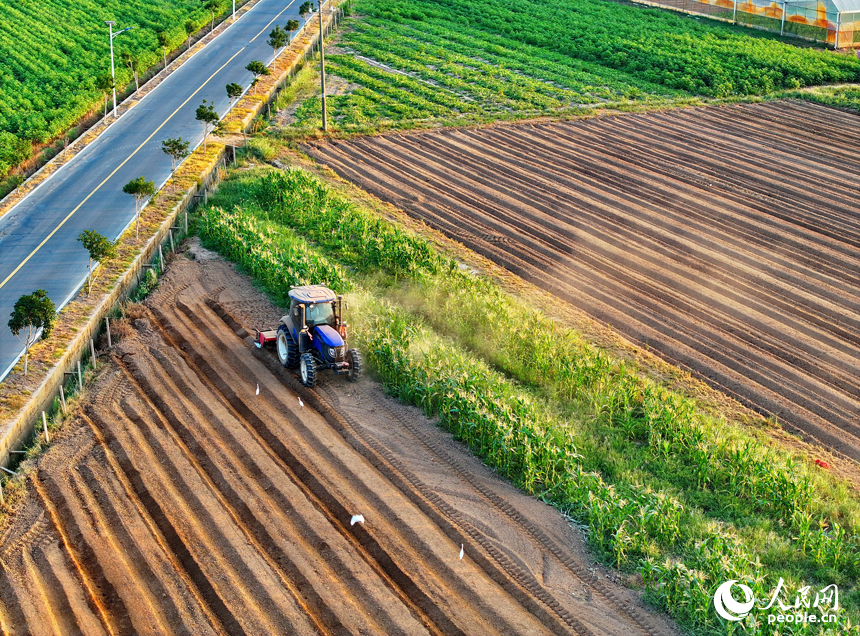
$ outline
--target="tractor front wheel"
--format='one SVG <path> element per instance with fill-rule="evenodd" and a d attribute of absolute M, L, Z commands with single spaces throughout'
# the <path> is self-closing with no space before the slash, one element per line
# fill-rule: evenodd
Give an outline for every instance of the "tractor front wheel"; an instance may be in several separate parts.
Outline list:
<path fill-rule="evenodd" d="M 349 370 L 347 376 L 348 381 L 355 382 L 360 379 L 362 371 L 362 361 L 360 353 L 357 349 L 349 349 L 346 354 L 345 358 L 349 365 Z"/>
<path fill-rule="evenodd" d="M 279 360 L 284 367 L 291 368 L 295 367 L 299 357 L 299 353 L 297 345 L 287 331 L 286 327 L 281 326 L 278 331 L 277 338 L 277 351 Z"/>
<path fill-rule="evenodd" d="M 300 358 L 300 375 L 302 383 L 307 387 L 311 388 L 315 386 L 317 367 L 316 360 L 312 353 L 303 353 Z"/>

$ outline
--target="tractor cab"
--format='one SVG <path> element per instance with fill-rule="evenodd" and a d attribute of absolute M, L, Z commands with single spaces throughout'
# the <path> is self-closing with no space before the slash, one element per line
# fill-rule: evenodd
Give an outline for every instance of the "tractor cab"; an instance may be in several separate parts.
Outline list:
<path fill-rule="evenodd" d="M 320 285 L 293 287 L 288 294 L 291 300 L 289 316 L 283 316 L 280 323 L 287 326 L 294 339 L 298 340 L 303 332 L 311 333 L 311 338 L 316 327 L 326 325 L 335 330 L 340 331 L 339 316 L 343 315 L 339 310 L 340 299 L 332 290 Z"/>
<path fill-rule="evenodd" d="M 322 285 L 310 285 L 291 288 L 288 294 L 291 300 L 289 314 L 282 317 L 275 338 L 278 355 L 282 364 L 287 367 L 299 366 L 303 383 L 308 386 L 314 386 L 317 368 L 327 368 L 339 375 L 347 375 L 350 380 L 357 380 L 361 371 L 360 353 L 355 349 L 348 349 L 346 341 L 346 325 L 343 321 L 343 298 Z"/>

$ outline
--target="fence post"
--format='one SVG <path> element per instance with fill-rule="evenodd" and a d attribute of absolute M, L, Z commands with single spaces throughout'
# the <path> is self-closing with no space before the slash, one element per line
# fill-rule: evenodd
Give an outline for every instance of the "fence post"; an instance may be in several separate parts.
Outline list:
<path fill-rule="evenodd" d="M 169 234 L 171 245 L 171 251 L 175 253 L 176 249 L 175 248 L 175 244 L 173 234 L 173 229 L 169 227 Z"/>
<path fill-rule="evenodd" d="M 108 316 L 105 317 L 106 323 L 106 329 L 108 344 L 108 349 L 112 348 L 112 347 L 109 318 Z"/>
<path fill-rule="evenodd" d="M 90 340 L 91 357 L 93 365 L 94 366 L 95 366 L 97 358 L 96 353 L 94 346 L 94 342 L 92 338 Z"/>
<path fill-rule="evenodd" d="M 45 411 L 42 411 L 42 415 L 43 429 L 45 435 L 46 441 L 46 443 L 50 443 L 50 439 L 47 426 L 46 417 Z"/>
<path fill-rule="evenodd" d="M 82 376 L 80 360 L 78 360 L 77 363 L 77 370 L 78 378 L 79 390 L 82 390 L 83 386 L 82 380 Z"/>
<path fill-rule="evenodd" d="M 2 482 L 0 482 L 0 505 L 5 505 L 5 499 L 2 484 Z"/>
<path fill-rule="evenodd" d="M 188 209 L 184 210 L 184 228 L 186 236 L 187 236 L 188 232 L 188 214 L 187 210 Z"/>
<path fill-rule="evenodd" d="M 62 409 L 64 414 L 68 413 L 67 412 L 67 408 L 64 393 L 64 389 L 62 384 L 60 384 L 59 389 L 59 393 Z"/>
<path fill-rule="evenodd" d="M 160 263 L 162 273 L 163 272 L 165 267 L 163 252 L 161 243 L 159 243 L 158 248 Z"/>
<path fill-rule="evenodd" d="M 733 5 L 733 13 L 732 24 L 736 24 L 737 5 L 739 1 L 740 0 L 734 0 Z"/>

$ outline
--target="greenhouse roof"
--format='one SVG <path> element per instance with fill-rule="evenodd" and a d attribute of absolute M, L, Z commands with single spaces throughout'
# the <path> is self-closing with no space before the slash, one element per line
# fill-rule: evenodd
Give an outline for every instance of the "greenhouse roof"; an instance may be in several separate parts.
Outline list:
<path fill-rule="evenodd" d="M 824 5 L 828 13 L 835 11 L 839 13 L 851 13 L 855 11 L 860 12 L 860 0 L 785 0 L 786 4 L 795 5 L 801 4 L 806 6 L 811 9 L 815 8 L 820 4 Z"/>
<path fill-rule="evenodd" d="M 835 12 L 843 13 L 856 12 L 860 12 L 860 0 L 785 0 L 786 5 L 804 5 L 810 9 L 815 9 L 819 4 L 823 4 L 828 13 Z M 781 0 L 777 0 L 777 4 L 781 4 Z"/>
<path fill-rule="evenodd" d="M 830 0 L 839 12 L 860 12 L 860 0 Z"/>

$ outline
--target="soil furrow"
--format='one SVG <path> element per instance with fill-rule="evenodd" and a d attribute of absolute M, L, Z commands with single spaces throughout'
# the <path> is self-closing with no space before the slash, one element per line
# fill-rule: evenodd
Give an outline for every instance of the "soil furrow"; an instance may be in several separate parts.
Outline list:
<path fill-rule="evenodd" d="M 225 501 L 236 501 L 237 514 L 252 531 L 261 545 L 283 567 L 292 560 L 289 552 L 295 553 L 297 546 L 281 547 L 268 529 L 242 500 L 268 500 L 273 510 L 295 513 L 290 518 L 283 514 L 268 523 L 281 531 L 284 525 L 301 525 L 296 535 L 314 537 L 303 544 L 309 555 L 319 553 L 319 546 L 336 540 L 317 533 L 312 524 L 305 523 L 306 506 L 296 505 L 295 496 L 288 498 L 268 476 L 277 473 L 275 466 L 261 467 L 251 454 L 252 444 L 246 439 L 229 432 L 220 423 L 225 416 L 209 409 L 198 395 L 207 395 L 207 387 L 203 385 L 188 386 L 178 376 L 175 366 L 165 360 L 161 364 L 163 373 L 171 378 L 181 394 L 188 396 L 194 402 L 197 413 L 189 413 L 187 418 L 178 418 L 175 413 L 168 417 L 194 456 L 202 457 L 205 470 L 225 494 Z M 307 597 L 307 610 L 311 609 L 328 631 L 339 633 L 347 628 L 330 607 L 351 599 L 350 587 L 361 607 L 372 610 L 370 619 L 378 621 L 383 617 L 388 617 L 387 621 L 373 626 L 355 624 L 355 618 L 361 618 L 355 604 L 339 610 L 351 625 L 350 631 L 365 629 L 390 632 L 406 628 L 388 616 L 391 599 L 380 599 L 364 593 L 370 582 L 352 574 L 356 566 L 342 561 L 337 552 L 333 551 L 325 560 L 317 559 L 308 571 L 317 577 L 328 568 L 327 561 L 333 560 L 339 564 L 343 579 L 338 593 L 332 595 L 332 590 L 323 590 L 328 600 L 324 602 L 314 587 L 314 582 L 294 563 L 286 573 Z M 253 493 L 240 496 L 209 459 L 227 450 L 233 451 L 224 463 L 243 467 L 248 473 L 248 486 L 254 489 Z M 223 440 L 220 444 L 206 444 L 212 436 L 208 435 L 197 440 L 182 422 L 189 421 L 209 421 Z M 177 336 L 182 330 L 176 330 L 166 318 L 161 323 L 177 342 L 182 342 L 185 355 L 189 356 L 189 363 L 194 365 L 202 358 L 188 341 Z M 256 427 L 244 420 L 233 410 L 234 416 L 255 438 L 262 450 L 278 460 Z M 292 480 L 312 501 L 314 496 L 302 488 L 302 483 L 282 461 L 277 468 L 291 475 Z M 204 381 L 208 374 L 202 370 L 195 372 L 199 380 Z M 343 533 L 347 541 L 360 548 L 347 531 Z M 200 321 L 202 311 L 194 311 L 195 320 Z M 336 518 L 326 515 L 329 523 L 336 522 Z M 335 581 L 335 571 L 330 571 L 329 576 Z M 314 502 L 325 516 L 326 511 Z M 213 344 L 213 338 L 207 338 L 209 345 Z M 236 474 L 230 479 L 236 482 Z"/>
<path fill-rule="evenodd" d="M 831 147 L 819 133 L 837 130 L 857 117 L 828 108 L 791 102 L 700 109 L 572 122 L 387 136 L 308 146 L 310 154 L 376 194 L 610 324 L 667 359 L 680 363 L 760 410 L 776 410 L 781 418 L 846 453 L 860 458 L 860 310 L 858 210 L 854 193 L 860 185 L 860 171 L 845 162 L 846 149 Z M 817 133 L 796 130 L 797 115 L 816 118 Z"/>
<path fill-rule="evenodd" d="M 92 547 L 84 537 L 73 509 L 77 509 L 73 502 L 69 503 L 69 495 L 56 483 L 54 475 L 38 470 L 32 479 L 34 486 L 50 515 L 53 525 L 62 538 L 62 543 L 75 568 L 75 572 L 88 592 L 90 608 L 101 618 L 105 630 L 112 634 L 130 633 L 132 627 L 125 604 L 113 585 L 105 576 Z"/>
<path fill-rule="evenodd" d="M 280 626 L 288 627 L 296 624 L 293 602 L 280 583 L 280 578 L 261 553 L 253 548 L 253 537 L 230 513 L 224 514 L 225 500 L 209 481 L 188 450 L 171 429 L 165 396 L 158 392 L 165 385 L 155 386 L 157 370 L 138 355 L 130 367 L 141 392 L 141 402 L 135 405 L 126 400 L 121 404 L 126 416 L 136 425 L 134 435 L 153 458 L 160 458 L 160 480 L 173 501 L 181 504 L 184 511 L 175 515 L 189 537 L 188 543 L 197 551 L 207 576 L 229 607 L 245 606 L 244 629 L 248 634 L 263 630 L 277 631 Z M 217 550 L 215 546 L 228 546 Z"/>
<path fill-rule="evenodd" d="M 353 514 L 344 505 L 345 501 L 353 500 L 353 510 L 362 508 L 380 511 L 388 508 L 388 498 L 382 498 L 371 489 L 350 495 L 344 492 L 337 496 L 333 491 L 336 487 L 325 476 L 340 473 L 349 469 L 331 456 L 327 445 L 320 444 L 315 453 L 330 457 L 329 468 L 320 467 L 314 470 L 313 463 L 307 460 L 313 452 L 308 450 L 304 460 L 297 456 L 304 448 L 304 443 L 318 443 L 313 439 L 293 437 L 289 447 L 269 433 L 271 446 L 324 505 L 333 512 L 333 519 L 346 520 Z M 440 580 L 435 584 L 439 591 L 422 590 L 413 578 L 408 577 L 391 552 L 383 547 L 384 538 L 409 529 L 390 526 L 388 532 L 380 532 L 380 537 L 375 537 L 372 531 L 362 526 L 347 531 L 361 540 L 364 547 L 410 597 L 429 616 L 447 633 L 458 633 L 461 629 L 453 624 L 447 614 L 439 611 L 439 605 L 448 605 L 444 590 L 452 585 L 456 586 L 459 578 L 455 572 L 451 572 L 445 583 Z M 267 427 L 260 418 L 226 382 L 220 389 L 243 417 L 255 423 L 255 428 L 263 432 Z M 486 627 L 494 632 L 499 629 L 502 633 L 518 630 L 502 615 L 497 615 L 494 625 Z M 438 559 L 433 551 L 421 550 L 420 560 L 438 561 L 436 570 L 447 570 L 446 564 Z M 495 609 L 478 595 L 471 600 L 472 605 L 478 606 L 485 605 L 485 612 L 495 613 Z M 461 584 L 457 595 L 469 597 L 470 593 L 468 587 Z M 409 531 L 413 537 L 408 543 L 418 545 L 424 541 Z M 306 426 L 296 418 L 295 425 L 307 431 Z M 449 611 L 455 615 L 463 611 L 449 607 Z M 384 518 L 395 518 L 397 513 L 392 512 Z M 360 499 L 369 498 L 367 503 L 362 504 Z M 358 486 L 362 484 L 351 480 L 351 484 Z M 185 309 L 190 314 L 195 315 L 191 309 Z M 247 375 L 244 367 L 240 375 Z M 197 363 L 206 365 L 202 358 Z M 223 369 L 219 375 L 224 378 Z M 426 585 L 431 579 L 424 579 Z"/>
<path fill-rule="evenodd" d="M 601 271 L 604 280 L 608 277 L 614 280 L 614 286 L 624 286 L 639 293 L 638 302 L 652 311 L 654 301 L 666 304 L 666 298 L 671 298 L 671 304 L 679 314 L 677 320 L 683 322 L 687 329 L 702 331 L 701 325 L 712 324 L 717 330 L 721 327 L 727 334 L 731 328 L 726 326 L 727 319 L 730 325 L 733 320 L 725 315 L 710 316 L 713 312 L 701 309 L 714 305 L 712 296 L 700 294 L 698 298 L 705 303 L 695 308 L 687 300 L 696 297 L 696 291 L 688 286 L 682 295 L 674 295 L 649 283 L 641 277 L 634 278 L 627 272 L 635 272 L 643 269 L 619 254 L 613 259 L 611 255 L 601 254 L 592 255 L 589 250 L 579 250 L 577 256 L 591 266 L 591 271 Z M 839 389 L 847 389 L 849 393 L 857 390 L 848 382 L 835 378 L 831 370 L 808 363 L 796 364 L 799 359 L 796 355 L 783 355 L 783 348 L 770 346 L 766 360 L 775 360 L 769 367 L 782 378 L 786 385 L 804 385 L 814 378 L 818 383 L 817 391 L 813 388 L 813 393 L 826 394 L 831 405 L 827 407 L 828 411 L 847 409 L 850 414 L 853 403 L 847 401 L 839 394 Z M 549 259 L 567 251 L 567 247 L 560 241 L 538 231 L 530 231 L 531 224 L 525 219 L 534 218 L 534 213 L 522 219 L 517 216 L 504 213 L 504 202 L 496 202 L 491 197 L 488 203 L 475 203 L 474 206 L 495 219 L 501 218 L 517 228 L 521 243 L 529 236 L 528 251 L 532 254 L 540 253 Z M 757 345 L 743 342 L 746 332 L 742 328 L 731 329 L 734 339 L 728 340 L 709 330 L 709 337 L 721 341 L 720 346 L 738 351 L 745 346 L 759 346 L 763 343 L 759 337 Z M 753 321 L 752 326 L 760 333 L 777 333 Z M 801 396 L 804 406 L 816 410 L 815 401 Z M 667 281 L 657 272 L 651 271 L 651 277 L 658 283 Z M 799 366 L 807 373 L 803 377 L 792 372 L 792 366 Z M 422 162 L 422 174 L 433 173 L 433 169 Z M 701 321 L 698 326 L 693 326 L 682 314 Z M 393 171 L 397 162 L 387 159 L 383 162 Z M 779 357 L 787 357 L 791 367 L 777 362 Z M 517 250 L 517 243 L 508 243 L 502 249 Z M 462 195 L 461 200 L 467 203 L 473 200 L 470 195 Z M 463 190 L 467 192 L 473 191 L 468 183 L 464 183 Z M 794 395 L 800 396 L 805 394 L 798 388 Z M 531 209 L 535 211 L 539 209 L 533 201 Z M 564 258 L 558 256 L 558 261 L 565 262 Z M 542 243 L 550 243 L 549 247 L 543 247 Z M 500 227 L 497 231 L 504 233 Z"/>
<path fill-rule="evenodd" d="M 188 578 L 195 588 L 197 598 L 206 609 L 214 629 L 223 634 L 240 634 L 244 632 L 215 590 L 192 555 L 188 547 L 170 520 L 159 502 L 161 498 L 153 494 L 146 485 L 147 481 L 132 462 L 125 448 L 109 428 L 116 421 L 113 417 L 105 420 L 100 412 L 92 408 L 87 408 L 88 419 L 102 432 L 103 439 L 102 443 L 109 448 L 117 463 L 125 474 L 137 498 L 143 506 L 163 537 L 166 546 L 178 565 L 177 571 Z M 136 445 L 130 447 L 135 450 Z"/>
<path fill-rule="evenodd" d="M 531 522 L 504 499 L 480 481 L 471 479 L 469 475 L 471 471 L 461 462 L 412 422 L 376 396 L 370 395 L 375 407 L 383 410 L 410 434 L 412 439 L 416 441 L 439 461 L 445 463 L 450 471 L 456 474 L 460 481 L 458 491 L 474 490 L 489 503 L 529 535 L 554 558 L 580 580 L 596 591 L 621 614 L 627 616 L 638 632 L 645 634 L 654 633 L 654 628 L 646 617 L 629 606 L 624 604 L 593 575 L 568 555 L 562 547 L 537 526 Z M 337 392 L 323 386 L 321 391 L 340 415 L 366 440 L 369 433 L 356 419 L 347 414 L 348 408 L 343 403 Z M 588 629 L 580 624 L 579 630 Z"/>

